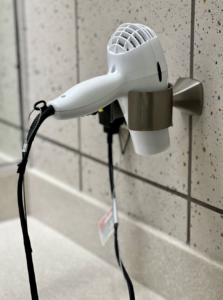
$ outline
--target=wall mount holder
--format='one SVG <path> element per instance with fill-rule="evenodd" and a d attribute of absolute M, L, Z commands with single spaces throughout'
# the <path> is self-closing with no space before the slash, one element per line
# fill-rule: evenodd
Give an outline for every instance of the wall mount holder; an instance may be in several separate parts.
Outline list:
<path fill-rule="evenodd" d="M 166 90 L 151 92 L 137 92 L 131 91 L 128 95 L 128 126 L 130 130 L 141 131 L 150 131 L 161 130 L 170 127 L 172 124 L 172 108 L 174 107 L 191 115 L 202 115 L 203 99 L 203 86 L 200 81 L 190 78 L 179 78 L 173 87 L 171 83 Z"/>

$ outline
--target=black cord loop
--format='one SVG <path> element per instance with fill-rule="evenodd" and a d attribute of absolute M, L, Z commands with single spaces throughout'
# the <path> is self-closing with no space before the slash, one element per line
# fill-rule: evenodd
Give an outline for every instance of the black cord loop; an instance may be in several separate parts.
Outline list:
<path fill-rule="evenodd" d="M 41 111 L 39 110 L 46 107 L 46 102 L 43 100 L 41 100 L 37 102 L 34 104 L 34 110 Z M 37 106 L 40 104 L 43 103 L 43 106 L 39 107 Z"/>

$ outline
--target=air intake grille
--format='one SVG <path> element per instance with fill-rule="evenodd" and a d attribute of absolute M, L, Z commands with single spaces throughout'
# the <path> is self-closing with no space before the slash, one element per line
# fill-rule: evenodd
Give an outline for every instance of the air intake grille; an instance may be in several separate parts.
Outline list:
<path fill-rule="evenodd" d="M 127 23 L 121 25 L 112 36 L 108 44 L 108 50 L 113 53 L 124 53 L 128 51 L 130 51 L 139 46 L 156 37 L 157 37 L 155 33 L 150 28 L 140 24 L 135 24 Z"/>

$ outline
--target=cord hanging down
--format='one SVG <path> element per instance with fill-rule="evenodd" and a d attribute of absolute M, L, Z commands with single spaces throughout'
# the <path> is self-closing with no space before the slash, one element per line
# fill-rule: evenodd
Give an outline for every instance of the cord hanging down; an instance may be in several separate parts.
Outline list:
<path fill-rule="evenodd" d="M 114 229 L 114 238 L 115 250 L 117 261 L 125 279 L 128 287 L 129 295 L 129 299 L 131 300 L 135 300 L 134 288 L 130 278 L 122 262 L 118 243 L 118 220 L 117 209 L 115 193 L 114 176 L 113 165 L 112 144 L 112 133 L 108 133 L 107 137 L 108 147 L 109 168 L 109 172 L 110 182 L 111 191 L 113 207 L 113 211 Z M 124 152 L 121 148 L 122 152 L 122 156 L 123 156 L 127 146 L 129 140 L 128 136 L 126 144 L 124 148 Z"/>
<path fill-rule="evenodd" d="M 28 273 L 29 277 L 31 295 L 33 300 L 38 300 L 38 294 L 36 282 L 34 269 L 32 257 L 32 251 L 31 244 L 28 232 L 27 217 L 26 210 L 25 195 L 24 176 L 26 167 L 28 160 L 29 154 L 32 144 L 32 143 L 39 128 L 45 119 L 54 114 L 54 108 L 51 106 L 47 107 L 45 101 L 41 101 L 45 105 L 42 107 L 35 106 L 41 102 L 34 104 L 34 109 L 40 111 L 40 113 L 34 120 L 31 126 L 25 143 L 22 150 L 22 160 L 18 167 L 17 173 L 19 173 L 18 188 L 17 187 L 18 205 L 20 219 L 23 237 L 26 256 Z"/>

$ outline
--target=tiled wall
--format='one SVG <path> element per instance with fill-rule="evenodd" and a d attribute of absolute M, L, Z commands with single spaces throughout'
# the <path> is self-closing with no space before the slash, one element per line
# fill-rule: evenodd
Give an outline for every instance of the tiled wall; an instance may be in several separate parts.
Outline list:
<path fill-rule="evenodd" d="M 195 13 L 194 50 L 194 77 L 202 81 L 204 88 L 204 109 L 201 118 L 194 117 L 193 123 L 192 142 L 192 197 L 199 199 L 202 203 L 211 205 L 218 208 L 221 213 L 217 214 L 201 207 L 192 206 L 191 236 L 192 240 L 192 245 L 204 251 L 218 259 L 223 260 L 223 256 L 222 252 L 223 246 L 223 188 L 221 187 L 223 176 L 223 137 L 222 129 L 223 119 L 223 108 L 222 104 L 223 96 L 223 44 L 222 40 L 223 28 L 223 4 L 219 1 L 196 1 Z"/>
<path fill-rule="evenodd" d="M 17 125 L 20 125 L 20 113 L 19 98 L 18 77 L 17 66 L 18 68 L 17 55 L 17 50 L 15 28 L 14 8 L 13 1 L 1 0 L 0 21 L 0 59 L 1 63 L 0 80 L 0 91 L 1 95 L 0 108 L 0 119 L 12 122 Z"/>
<path fill-rule="evenodd" d="M 14 7 L 13 1 L 3 0 L 1 2 L 0 17 L 0 165 L 20 159 L 21 153 L 21 131 L 17 127 L 21 126 L 20 109 L 19 81 L 18 74 L 17 45 L 15 28 Z M 11 126 L 7 125 L 10 121 Z"/>
<path fill-rule="evenodd" d="M 135 22 L 142 23 L 152 28 L 158 36 L 163 47 L 169 70 L 169 81 L 174 84 L 178 77 L 189 76 L 202 80 L 204 87 L 204 111 L 201 117 L 190 117 L 174 109 L 173 116 L 173 125 L 170 129 L 171 146 L 168 150 L 155 156 L 143 157 L 135 154 L 130 140 L 117 182 L 117 197 L 119 209 L 134 218 L 139 219 L 182 241 L 187 242 L 216 260 L 223 261 L 222 243 L 223 239 L 223 191 L 221 187 L 221 180 L 223 176 L 222 159 L 223 154 L 221 132 L 222 116 L 223 108 L 221 102 L 223 98 L 222 87 L 222 62 L 223 6 L 217 1 L 188 1 L 184 0 L 132 1 L 72 0 L 42 1 L 25 0 L 25 32 L 27 44 L 28 85 L 30 110 L 35 101 L 42 99 L 49 101 L 80 81 L 107 73 L 106 46 L 111 35 L 120 24 L 126 22 Z M 80 189 L 103 202 L 111 203 L 108 177 L 106 136 L 98 122 L 98 116 L 89 116 L 79 120 L 59 121 L 50 118 L 43 126 L 33 148 L 33 167 L 72 186 Z M 120 151 L 117 135 L 114 139 L 114 164 L 119 161 Z M 126 136 L 126 129 L 122 127 L 121 132 L 123 140 Z"/>

